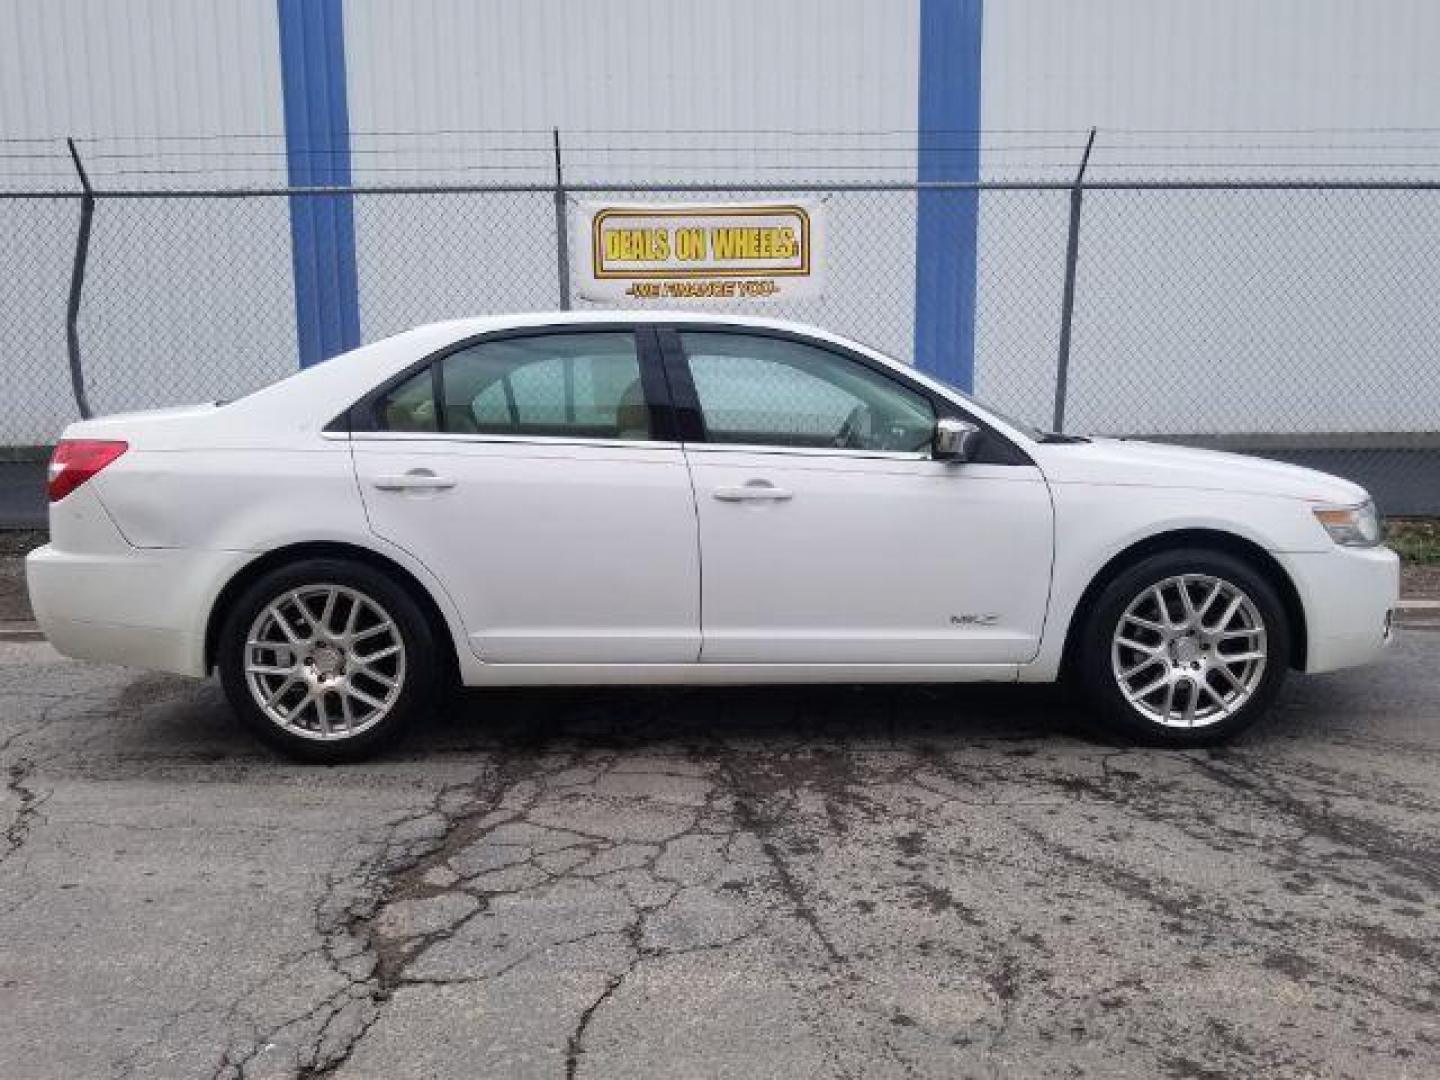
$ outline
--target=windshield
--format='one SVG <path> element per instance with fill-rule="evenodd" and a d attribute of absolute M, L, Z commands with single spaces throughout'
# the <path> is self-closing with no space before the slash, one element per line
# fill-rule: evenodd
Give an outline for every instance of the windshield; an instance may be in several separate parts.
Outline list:
<path fill-rule="evenodd" d="M 966 402 L 972 404 L 980 411 L 1002 422 L 1030 439 L 1038 442 L 1079 441 L 1078 437 L 1065 436 L 1046 431 L 979 400 L 973 395 L 934 373 L 924 372 L 929 379 L 940 384 Z M 872 346 L 867 346 L 877 352 L 890 357 L 885 351 Z"/>
<path fill-rule="evenodd" d="M 1017 418 L 980 400 L 973 395 L 932 372 L 924 372 L 929 379 L 941 385 L 980 411 L 1002 422 L 1033 441 L 1044 443 L 1081 443 L 1091 441 L 1086 437 L 1049 431 Z M 866 345 L 871 350 L 892 359 L 896 359 L 884 350 L 872 345 Z"/>
<path fill-rule="evenodd" d="M 946 382 L 946 386 L 965 400 L 984 412 L 1010 426 L 1029 438 L 1040 443 L 1055 444 L 1084 443 L 1091 441 L 1083 436 L 1045 430 L 1023 421 L 979 400 Z"/>
<path fill-rule="evenodd" d="M 977 399 L 949 383 L 940 380 L 951 390 L 968 402 L 974 404 L 978 409 L 999 420 L 1035 441 L 1046 441 L 1053 433 L 1047 432 Z"/>

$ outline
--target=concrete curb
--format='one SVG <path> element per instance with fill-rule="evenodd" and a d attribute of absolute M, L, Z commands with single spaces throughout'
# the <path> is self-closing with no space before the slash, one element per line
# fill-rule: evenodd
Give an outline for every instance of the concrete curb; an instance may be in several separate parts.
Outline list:
<path fill-rule="evenodd" d="M 1403 625 L 1420 625 L 1428 627 L 1440 625 L 1440 600 L 1422 599 L 1402 600 L 1397 604 L 1397 622 Z"/>
<path fill-rule="evenodd" d="M 37 623 L 29 620 L 9 620 L 0 622 L 0 642 L 8 642 L 44 640 L 44 636 Z"/>

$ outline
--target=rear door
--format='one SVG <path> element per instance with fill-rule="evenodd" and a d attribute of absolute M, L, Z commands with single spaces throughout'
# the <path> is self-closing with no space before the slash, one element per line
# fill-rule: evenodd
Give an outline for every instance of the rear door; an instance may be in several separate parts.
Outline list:
<path fill-rule="evenodd" d="M 459 346 L 396 382 L 360 408 L 352 444 L 360 489 L 373 531 L 415 555 L 438 577 L 461 610 L 474 650 L 484 661 L 509 663 L 667 663 L 696 661 L 700 649 L 698 540 L 693 495 L 683 454 L 675 438 L 652 330 L 621 325 L 570 327 L 492 335 Z"/>

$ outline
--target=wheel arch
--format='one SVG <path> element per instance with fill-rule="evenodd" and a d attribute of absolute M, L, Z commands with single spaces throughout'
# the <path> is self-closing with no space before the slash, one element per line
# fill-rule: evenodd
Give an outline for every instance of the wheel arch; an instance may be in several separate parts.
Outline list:
<path fill-rule="evenodd" d="M 1075 659 L 1081 627 L 1091 608 L 1104 588 L 1123 571 L 1143 559 L 1162 552 L 1190 548 L 1204 548 L 1232 555 L 1248 563 L 1272 585 L 1284 606 L 1290 631 L 1290 666 L 1298 670 L 1305 670 L 1308 642 L 1304 607 L 1298 591 L 1288 572 L 1271 554 L 1258 544 L 1237 534 L 1216 529 L 1186 528 L 1154 534 L 1133 543 L 1116 554 L 1093 576 L 1071 613 L 1062 654 L 1062 670 L 1069 670 Z"/>
<path fill-rule="evenodd" d="M 230 609 L 248 587 L 266 573 L 289 563 L 308 558 L 340 558 L 362 563 L 388 576 L 409 593 L 422 610 L 437 642 L 442 643 L 441 660 L 445 673 L 452 678 L 458 678 L 460 669 L 454 633 L 439 604 L 429 589 L 409 570 L 384 554 L 356 544 L 337 541 L 307 541 L 293 543 L 267 551 L 244 565 L 224 584 L 211 607 L 206 625 L 204 643 L 204 664 L 207 672 L 214 670 L 220 633 Z"/>

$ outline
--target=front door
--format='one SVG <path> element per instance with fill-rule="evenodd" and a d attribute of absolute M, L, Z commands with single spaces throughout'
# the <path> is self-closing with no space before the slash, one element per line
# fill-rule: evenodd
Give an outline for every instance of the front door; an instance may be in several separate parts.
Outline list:
<path fill-rule="evenodd" d="M 673 390 L 700 419 L 699 437 L 686 443 L 697 503 L 702 561 L 703 661 L 722 663 L 1006 664 L 1027 661 L 1037 653 L 1046 607 L 1052 552 L 1052 509 L 1047 487 L 1039 470 L 1017 454 L 1007 463 L 949 463 L 930 459 L 929 447 L 937 408 L 934 397 L 874 363 L 792 335 L 685 329 L 664 332 Z"/>
<path fill-rule="evenodd" d="M 474 651 L 488 663 L 693 663 L 699 654 L 699 574 L 696 517 L 687 467 L 678 443 L 661 439 L 651 420 L 664 383 L 657 361 L 642 352 L 630 328 L 533 332 L 489 337 L 456 349 L 387 391 L 370 411 L 372 431 L 356 431 L 353 443 L 358 483 L 373 531 L 412 553 L 435 574 L 460 608 Z"/>

